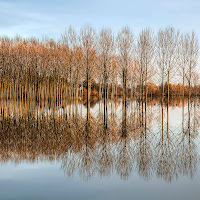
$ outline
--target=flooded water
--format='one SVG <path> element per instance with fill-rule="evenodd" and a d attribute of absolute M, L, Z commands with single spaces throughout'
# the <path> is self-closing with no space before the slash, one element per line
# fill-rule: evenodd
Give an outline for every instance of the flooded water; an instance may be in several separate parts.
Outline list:
<path fill-rule="evenodd" d="M 190 103 L 185 99 L 171 99 L 170 102 L 149 99 L 147 103 L 143 103 L 136 101 L 128 101 L 125 105 L 121 100 L 109 101 L 105 107 L 103 102 L 91 102 L 89 107 L 79 102 L 69 103 L 70 102 L 39 104 L 34 102 L 6 101 L 1 101 L 0 107 L 1 111 L 0 116 L 0 199 L 8 200 L 55 199 L 85 199 L 89 200 L 100 199 L 148 199 L 152 200 L 159 199 L 165 200 L 174 199 L 200 199 L 200 167 L 199 163 L 200 149 L 200 99 L 193 99 Z"/>

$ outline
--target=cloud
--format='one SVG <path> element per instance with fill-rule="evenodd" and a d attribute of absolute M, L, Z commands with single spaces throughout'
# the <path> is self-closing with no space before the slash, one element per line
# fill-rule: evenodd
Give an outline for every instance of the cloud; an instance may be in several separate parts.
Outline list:
<path fill-rule="evenodd" d="M 37 36 L 47 34 L 49 34 L 45 31 L 47 30 L 51 32 L 53 30 L 53 27 L 56 23 L 56 18 L 50 15 L 48 15 L 44 12 L 40 12 L 36 9 L 31 8 L 25 4 L 17 4 L 14 2 L 2 2 L 1 0 L 0 5 L 0 35 L 4 35 L 13 36 L 17 34 L 19 34 L 25 36 L 29 36 L 33 35 Z M 50 27 L 52 27 L 52 30 L 51 29 Z"/>
<path fill-rule="evenodd" d="M 166 2 L 166 0 L 161 2 L 161 6 L 167 10 L 173 11 L 176 12 L 178 11 L 184 13 L 188 13 L 193 14 L 198 12 L 199 14 L 200 8 L 200 4 L 199 0 L 198 1 L 196 0 L 189 1 L 187 0 L 167 0 Z"/>
<path fill-rule="evenodd" d="M 199 31 L 200 3 L 198 0 L 162 0 L 164 1 L 156 0 L 148 1 L 150 0 L 123 0 L 125 1 L 117 0 L 84 0 L 59 0 L 55 1 L 51 0 L 17 0 L 19 1 L 9 0 L 5 1 L 0 0 L 0 35 L 4 35 L 13 36 L 17 34 L 23 35 L 25 37 L 35 36 L 38 37 L 42 37 L 46 35 L 50 37 L 58 37 L 70 23 L 76 28 L 78 28 L 85 24 L 89 23 L 95 26 L 95 27 L 110 26 L 116 31 L 121 27 L 125 25 L 129 25 L 134 29 L 140 30 L 146 26 L 158 29 L 160 27 L 169 25 L 173 25 L 184 30 L 195 29 Z"/>

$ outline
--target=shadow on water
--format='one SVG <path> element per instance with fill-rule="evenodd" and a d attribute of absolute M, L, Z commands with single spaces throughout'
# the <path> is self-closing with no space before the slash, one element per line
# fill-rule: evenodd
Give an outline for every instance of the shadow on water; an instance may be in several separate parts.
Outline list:
<path fill-rule="evenodd" d="M 0 108 L 0 163 L 6 163 L 10 161 L 17 164 L 26 161 L 33 163 L 38 160 L 52 162 L 57 161 L 61 162 L 61 170 L 67 176 L 72 176 L 76 171 L 85 180 L 92 178 L 96 173 L 102 177 L 108 176 L 115 172 L 125 181 L 135 172 L 141 177 L 148 180 L 155 176 L 168 182 L 174 181 L 181 176 L 188 176 L 192 179 L 197 171 L 199 160 L 200 103 L 199 99 L 193 99 L 189 102 L 185 99 L 150 99 L 144 102 L 114 99 L 112 101 L 107 99 L 105 100 L 96 102 L 91 108 L 89 103 L 85 105 L 78 102 L 61 102 L 61 104 L 47 103 L 37 103 L 33 101 L 1 101 Z"/>

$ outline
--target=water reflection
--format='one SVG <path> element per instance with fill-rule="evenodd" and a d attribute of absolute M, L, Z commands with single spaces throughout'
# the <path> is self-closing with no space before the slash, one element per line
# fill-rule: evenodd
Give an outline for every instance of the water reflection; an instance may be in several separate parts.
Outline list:
<path fill-rule="evenodd" d="M 39 104 L 32 102 L 22 102 L 2 101 L 0 105 L 0 163 L 13 162 L 17 164 L 25 160 L 30 162 L 45 161 L 51 162 L 56 161 L 61 162 L 61 170 L 65 176 L 72 176 L 76 171 L 85 180 L 92 178 L 96 173 L 102 177 L 109 176 L 115 171 L 123 180 L 127 180 L 136 171 L 143 179 L 148 180 L 155 176 L 169 182 L 176 180 L 180 176 L 188 176 L 192 179 L 197 170 L 199 163 L 199 152 L 200 108 L 199 99 L 192 99 L 190 103 L 185 99 L 172 99 L 169 101 L 162 99 L 157 100 L 151 99 L 144 102 L 114 99 L 113 101 L 107 100 L 106 105 L 105 102 L 97 102 L 85 105 L 79 102 L 70 103 L 62 101 L 61 105 L 43 103 Z"/>

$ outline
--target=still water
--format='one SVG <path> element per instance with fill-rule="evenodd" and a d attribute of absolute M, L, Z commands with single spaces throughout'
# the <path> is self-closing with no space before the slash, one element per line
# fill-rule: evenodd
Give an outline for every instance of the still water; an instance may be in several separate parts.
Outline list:
<path fill-rule="evenodd" d="M 0 107 L 1 111 L 0 116 L 0 199 L 5 200 L 50 199 L 85 199 L 89 200 L 98 199 L 165 199 L 200 199 L 200 167 L 199 163 L 200 149 L 200 99 L 193 99 L 190 103 L 185 99 L 171 99 L 169 103 L 159 100 L 148 100 L 147 104 L 136 101 L 129 101 L 125 106 L 120 100 L 108 102 L 107 107 L 101 102 L 91 103 L 89 108 L 79 102 L 74 103 L 62 102 L 62 105 L 56 104 L 37 104 L 33 102 L 15 102 L 11 101 L 1 102 Z"/>

